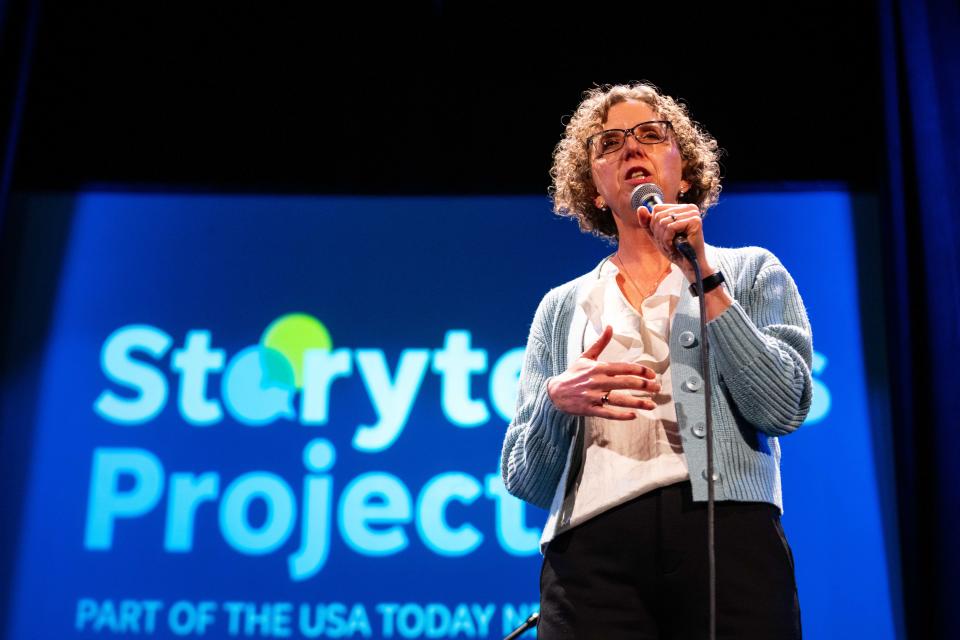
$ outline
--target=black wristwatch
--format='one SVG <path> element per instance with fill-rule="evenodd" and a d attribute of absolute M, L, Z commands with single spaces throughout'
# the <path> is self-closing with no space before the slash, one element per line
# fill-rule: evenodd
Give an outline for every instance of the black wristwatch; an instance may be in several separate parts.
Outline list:
<path fill-rule="evenodd" d="M 716 288 L 725 281 L 725 279 L 721 271 L 716 271 L 715 273 L 703 279 L 703 287 L 705 293 L 709 292 Z M 689 288 L 691 293 L 695 298 L 699 295 L 697 290 L 696 283 L 692 283 Z"/>

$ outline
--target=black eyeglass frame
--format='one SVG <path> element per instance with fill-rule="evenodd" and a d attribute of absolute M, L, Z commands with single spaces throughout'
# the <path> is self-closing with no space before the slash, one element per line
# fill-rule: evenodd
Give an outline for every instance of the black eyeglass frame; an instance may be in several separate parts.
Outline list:
<path fill-rule="evenodd" d="M 646 145 L 659 144 L 666 141 L 668 131 L 672 130 L 672 122 L 665 120 L 652 120 L 642 122 L 635 125 L 629 129 L 607 129 L 592 135 L 586 139 L 586 146 L 589 152 L 593 147 L 593 140 L 599 136 L 612 132 L 619 132 L 623 134 L 623 142 L 616 148 L 597 153 L 596 157 L 613 153 L 621 150 L 626 143 L 627 135 L 632 136 L 638 143 Z M 665 134 L 663 138 L 654 142 L 646 142 L 640 139 L 636 134 L 637 128 L 643 125 L 660 124 L 666 125 Z"/>

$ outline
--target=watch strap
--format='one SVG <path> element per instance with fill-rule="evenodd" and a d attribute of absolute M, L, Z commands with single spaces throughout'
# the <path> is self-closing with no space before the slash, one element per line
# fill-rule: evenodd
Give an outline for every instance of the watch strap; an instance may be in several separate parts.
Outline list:
<path fill-rule="evenodd" d="M 703 287 L 705 293 L 709 292 L 716 288 L 726 281 L 721 271 L 717 271 L 704 279 L 703 280 Z M 689 287 L 691 293 L 695 298 L 699 295 L 697 290 L 696 283 L 692 283 Z"/>

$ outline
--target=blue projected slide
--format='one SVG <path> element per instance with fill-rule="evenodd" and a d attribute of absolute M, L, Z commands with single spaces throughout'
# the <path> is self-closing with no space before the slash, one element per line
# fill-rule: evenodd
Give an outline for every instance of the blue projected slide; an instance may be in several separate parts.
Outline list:
<path fill-rule="evenodd" d="M 7 607 L 8 639 L 148 636 L 152 638 L 500 638 L 537 609 L 539 566 L 538 537 L 546 514 L 507 495 L 498 472 L 504 427 L 512 416 L 524 341 L 536 304 L 548 289 L 592 268 L 611 248 L 552 215 L 544 198 L 353 198 L 87 193 L 72 198 L 26 197 L 11 214 L 41 221 L 53 208 L 68 209 L 69 229 L 46 342 L 22 370 L 37 370 L 34 405 L 19 426 L 33 432 L 19 543 Z M 809 637 L 893 638 L 893 608 L 865 388 L 850 198 L 843 192 L 730 194 L 707 220 L 707 237 L 719 245 L 762 244 L 776 253 L 798 281 L 814 326 L 816 399 L 807 425 L 782 441 L 786 530 L 795 554 L 804 628 Z M 17 406 L 8 387 L 2 389 L 6 416 Z"/>

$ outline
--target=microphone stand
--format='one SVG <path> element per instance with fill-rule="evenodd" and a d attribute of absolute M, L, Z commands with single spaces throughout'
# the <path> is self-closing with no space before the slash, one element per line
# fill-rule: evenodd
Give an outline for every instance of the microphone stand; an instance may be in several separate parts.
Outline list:
<path fill-rule="evenodd" d="M 715 534 L 715 477 L 713 453 L 712 392 L 709 364 L 709 344 L 706 326 L 706 304 L 703 289 L 702 274 L 695 253 L 684 234 L 678 234 L 673 240 L 675 249 L 689 261 L 695 272 L 695 287 L 699 294 L 701 357 L 701 374 L 704 385 L 704 393 L 706 426 L 707 466 L 706 471 L 708 491 L 707 516 L 707 532 L 709 579 L 709 640 L 716 640 L 716 589 Z M 637 186 L 631 194 L 631 204 L 635 210 L 643 205 L 652 212 L 654 205 L 663 203 L 663 191 L 654 183 L 645 183 Z"/>
<path fill-rule="evenodd" d="M 675 239 L 675 247 L 692 265 L 695 275 L 695 286 L 699 294 L 701 357 L 701 375 L 703 380 L 706 421 L 707 466 L 706 471 L 708 491 L 707 512 L 708 575 L 709 583 L 709 640 L 716 640 L 716 590 L 715 527 L 715 478 L 713 452 L 712 393 L 709 364 L 709 342 L 706 327 L 706 305 L 701 272 L 695 252 L 689 243 L 684 237 Z"/>
<path fill-rule="evenodd" d="M 539 619 L 539 612 L 535 612 L 529 617 L 520 626 L 515 629 L 507 636 L 502 640 L 515 640 L 525 633 L 528 630 L 537 626 Z"/>

